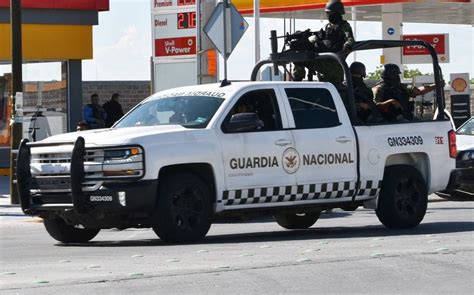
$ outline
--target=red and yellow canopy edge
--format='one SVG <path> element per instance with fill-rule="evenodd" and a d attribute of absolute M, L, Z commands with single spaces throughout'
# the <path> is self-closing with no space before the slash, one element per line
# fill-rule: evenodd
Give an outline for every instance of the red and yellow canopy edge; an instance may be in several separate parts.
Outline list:
<path fill-rule="evenodd" d="M 320 9 L 325 7 L 327 0 L 260 0 L 260 12 L 263 13 L 286 12 L 316 9 Z M 417 3 L 427 2 L 424 0 L 342 0 L 345 6 L 354 6 L 375 5 L 399 3 Z M 240 12 L 245 15 L 253 14 L 253 0 L 232 0 L 232 2 Z M 440 3 L 454 2 L 459 3 L 470 3 L 470 0 L 439 0 Z"/>
<path fill-rule="evenodd" d="M 77 10 L 82 10 L 105 11 L 109 11 L 109 0 L 22 0 L 22 8 L 29 9 L 54 9 Z M 0 8 L 10 8 L 10 0 L 0 0 Z"/>

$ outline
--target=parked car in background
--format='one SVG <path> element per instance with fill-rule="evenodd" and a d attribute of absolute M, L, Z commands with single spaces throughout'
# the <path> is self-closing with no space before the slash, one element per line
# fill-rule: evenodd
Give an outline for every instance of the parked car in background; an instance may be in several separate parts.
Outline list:
<path fill-rule="evenodd" d="M 458 152 L 456 159 L 456 170 L 454 170 L 447 190 L 442 191 L 438 193 L 439 196 L 448 198 L 453 197 L 463 197 L 470 196 L 474 197 L 474 117 L 473 116 L 456 130 L 456 141 Z"/>

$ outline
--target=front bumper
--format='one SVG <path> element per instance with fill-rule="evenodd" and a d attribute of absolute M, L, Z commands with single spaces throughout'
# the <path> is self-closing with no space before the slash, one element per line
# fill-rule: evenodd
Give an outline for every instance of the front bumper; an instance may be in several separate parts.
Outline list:
<path fill-rule="evenodd" d="M 70 166 L 70 174 L 66 176 L 51 176 L 46 179 L 32 176 L 30 164 L 31 158 L 30 147 L 40 147 L 58 145 L 57 143 L 53 144 L 35 143 L 29 145 L 27 140 L 22 141 L 19 148 L 17 162 L 17 178 L 19 195 L 23 212 L 29 215 L 40 215 L 45 212 L 56 211 L 73 210 L 80 214 L 103 213 L 132 213 L 136 212 L 148 214 L 154 211 L 157 191 L 157 180 L 124 180 L 105 181 L 98 187 L 91 191 L 83 191 L 85 178 L 84 159 L 86 151 L 84 139 L 80 137 L 73 143 L 60 143 L 64 145 L 73 145 Z M 51 192 L 51 188 L 61 188 L 63 192 L 43 193 L 40 188 L 47 187 Z"/>
<path fill-rule="evenodd" d="M 474 167 L 471 167 L 467 168 L 458 168 L 454 170 L 452 170 L 450 177 L 450 178 L 447 189 L 450 190 L 456 189 L 462 186 L 474 186 Z"/>

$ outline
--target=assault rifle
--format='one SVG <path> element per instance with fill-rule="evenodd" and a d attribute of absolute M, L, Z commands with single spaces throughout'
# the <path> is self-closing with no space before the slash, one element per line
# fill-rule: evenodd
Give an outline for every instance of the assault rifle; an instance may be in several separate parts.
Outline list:
<path fill-rule="evenodd" d="M 304 31 L 297 31 L 292 34 L 287 34 L 276 38 L 284 38 L 284 48 L 289 47 L 289 51 L 293 51 L 297 52 L 304 51 L 310 51 L 318 53 L 329 52 L 330 45 L 326 39 L 326 32 L 322 29 L 319 31 L 314 32 L 308 29 Z"/>

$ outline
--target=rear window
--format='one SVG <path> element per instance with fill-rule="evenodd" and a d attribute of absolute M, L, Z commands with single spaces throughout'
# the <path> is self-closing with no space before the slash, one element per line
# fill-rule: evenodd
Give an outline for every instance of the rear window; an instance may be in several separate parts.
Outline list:
<path fill-rule="evenodd" d="M 320 128 L 327 128 L 337 126 L 341 124 L 339 120 L 335 105 L 332 97 L 330 93 L 327 89 L 309 88 L 286 88 L 285 91 L 289 100 L 295 123 L 297 129 Z"/>

